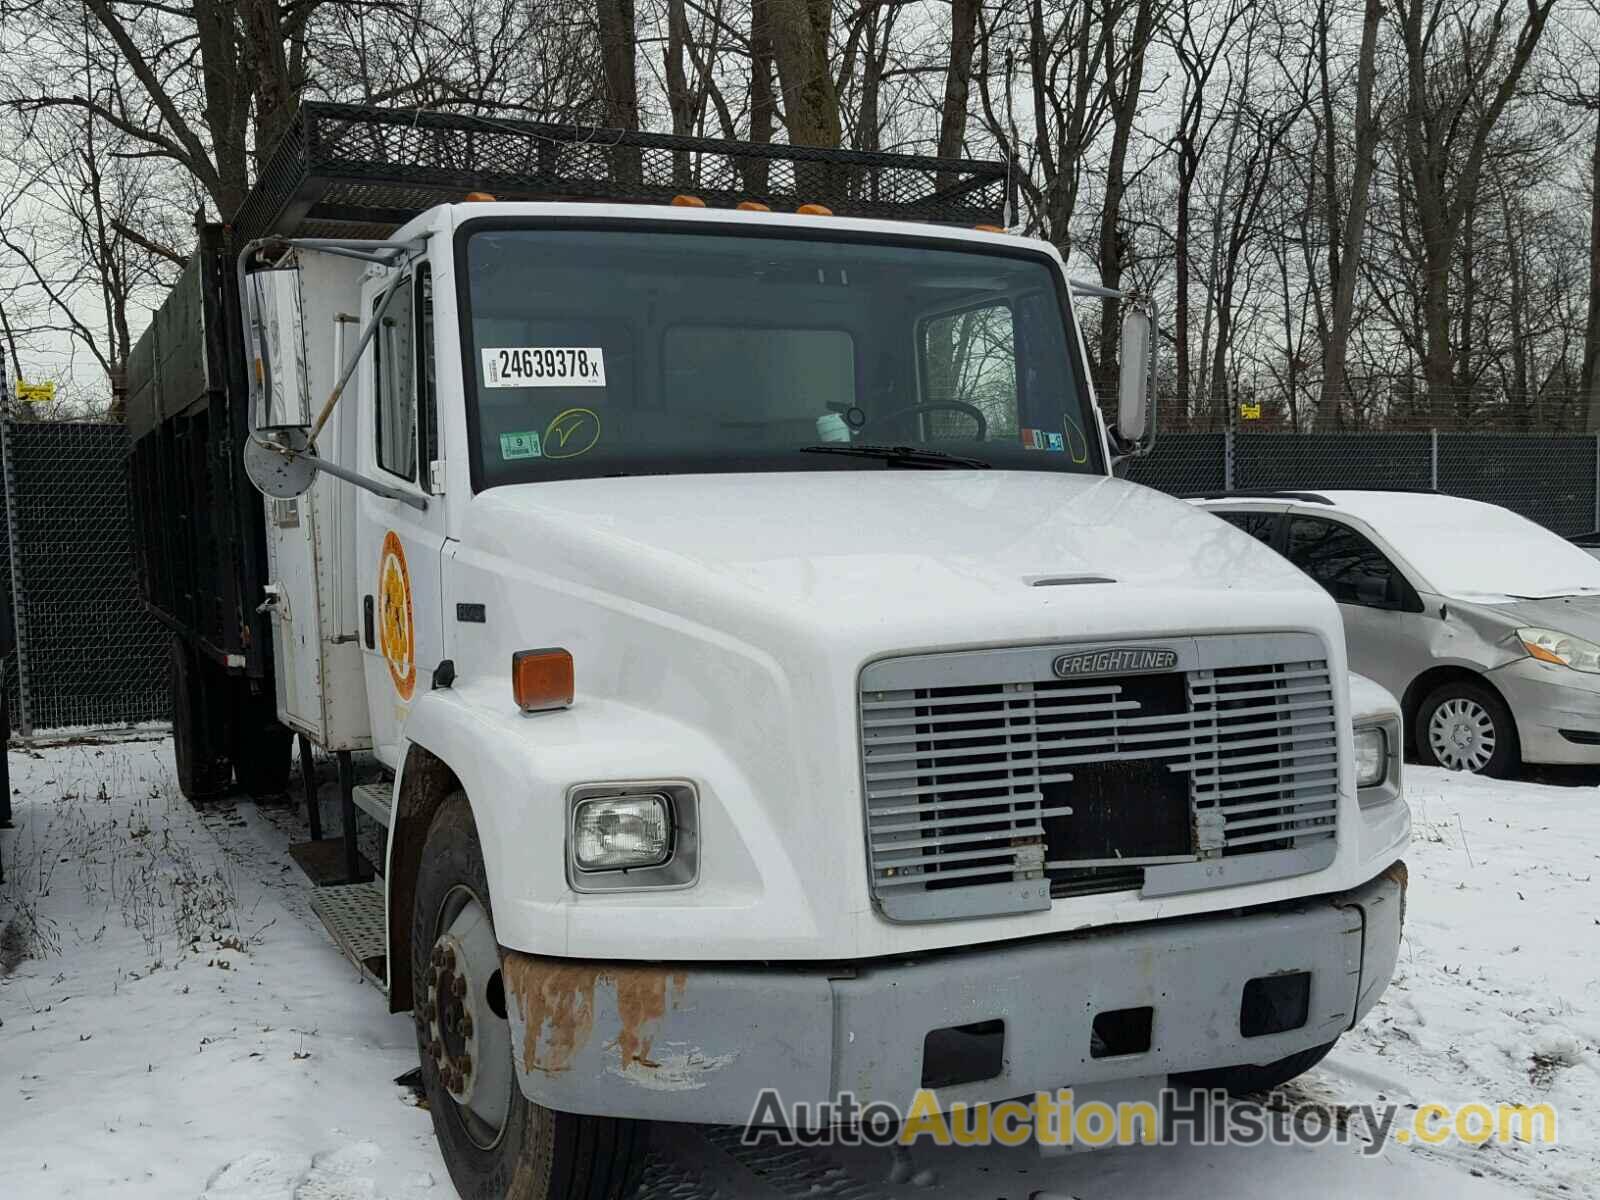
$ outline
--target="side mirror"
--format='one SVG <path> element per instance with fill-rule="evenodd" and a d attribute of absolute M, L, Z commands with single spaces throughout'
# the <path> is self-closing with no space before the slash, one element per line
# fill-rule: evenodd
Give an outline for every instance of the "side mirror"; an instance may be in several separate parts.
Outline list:
<path fill-rule="evenodd" d="M 1132 453 L 1142 453 L 1153 440 L 1150 418 L 1152 371 L 1152 351 L 1154 328 L 1152 315 L 1143 308 L 1127 305 L 1122 322 L 1119 356 L 1120 374 L 1116 430 L 1120 439 L 1134 447 Z"/>

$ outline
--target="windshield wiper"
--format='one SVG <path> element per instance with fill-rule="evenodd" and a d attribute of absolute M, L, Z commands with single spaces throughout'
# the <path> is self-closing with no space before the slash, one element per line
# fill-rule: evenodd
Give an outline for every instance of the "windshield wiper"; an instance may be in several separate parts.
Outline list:
<path fill-rule="evenodd" d="M 878 459 L 892 466 L 939 468 L 965 468 L 988 469 L 991 464 L 979 459 L 956 455 L 937 450 L 903 445 L 829 443 L 802 447 L 799 452 L 832 454 Z"/>

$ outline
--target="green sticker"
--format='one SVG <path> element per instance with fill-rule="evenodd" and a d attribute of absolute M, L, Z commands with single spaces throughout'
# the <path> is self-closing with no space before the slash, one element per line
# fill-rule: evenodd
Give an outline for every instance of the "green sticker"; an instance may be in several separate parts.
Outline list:
<path fill-rule="evenodd" d="M 505 433 L 500 434 L 501 455 L 503 460 L 510 460 L 542 457 L 540 433 L 533 431 Z"/>

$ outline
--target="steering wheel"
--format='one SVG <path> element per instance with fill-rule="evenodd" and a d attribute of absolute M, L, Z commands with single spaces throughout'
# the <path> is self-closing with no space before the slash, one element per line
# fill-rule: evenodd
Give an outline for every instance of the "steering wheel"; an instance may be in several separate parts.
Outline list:
<path fill-rule="evenodd" d="M 982 411 L 972 404 L 953 400 L 939 400 L 915 404 L 867 420 L 866 426 L 889 424 L 901 418 L 923 411 L 952 411 L 962 413 L 974 419 L 977 425 L 977 441 L 987 441 L 987 420 Z"/>

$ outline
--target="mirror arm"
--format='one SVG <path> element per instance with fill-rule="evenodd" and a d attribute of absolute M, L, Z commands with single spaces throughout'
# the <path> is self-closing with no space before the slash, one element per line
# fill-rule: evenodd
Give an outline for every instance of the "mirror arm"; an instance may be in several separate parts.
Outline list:
<path fill-rule="evenodd" d="M 305 453 L 303 458 L 315 468 L 383 497 L 404 503 L 424 512 L 428 509 L 427 499 L 364 475 L 354 470 L 323 459 L 311 453 Z"/>
<path fill-rule="evenodd" d="M 372 341 L 386 316 L 404 278 L 400 271 L 396 270 L 381 296 L 377 309 L 366 325 L 353 351 L 347 360 L 340 375 L 312 426 L 308 435 L 307 451 L 314 450 L 317 439 L 360 361 L 367 347 Z"/>

